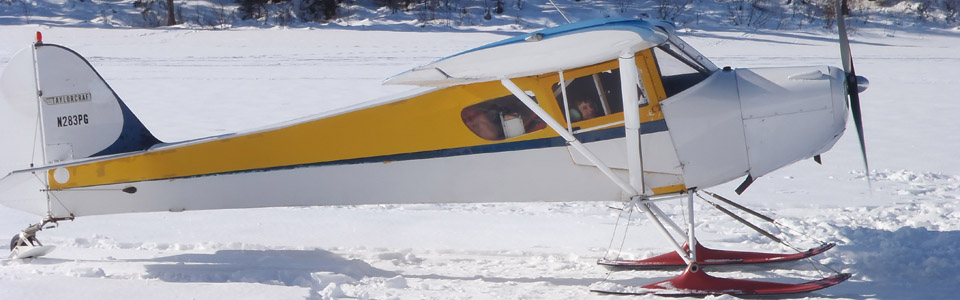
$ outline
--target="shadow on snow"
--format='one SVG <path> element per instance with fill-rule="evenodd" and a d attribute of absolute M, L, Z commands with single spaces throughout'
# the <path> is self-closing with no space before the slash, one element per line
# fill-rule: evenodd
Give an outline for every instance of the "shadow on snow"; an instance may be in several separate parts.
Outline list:
<path fill-rule="evenodd" d="M 236 282 L 252 282 L 290 286 L 315 287 L 318 283 L 325 284 L 330 282 L 339 283 L 351 282 L 367 277 L 394 277 L 397 273 L 378 269 L 361 260 L 344 258 L 326 250 L 314 249 L 316 250 L 221 250 L 211 254 L 185 254 L 156 258 L 147 261 L 162 263 L 145 266 L 147 277 L 170 282 L 211 282 L 215 283 Z"/>
<path fill-rule="evenodd" d="M 544 283 L 563 286 L 580 286 L 587 287 L 601 278 L 558 278 L 554 277 L 516 278 L 481 276 L 451 276 L 439 274 L 405 274 L 379 269 L 362 260 L 356 259 L 347 259 L 326 250 L 316 249 L 314 250 L 221 250 L 211 254 L 183 254 L 149 259 L 144 261 L 158 263 L 145 265 L 146 277 L 169 282 L 199 282 L 214 283 L 247 282 L 291 286 L 307 287 L 315 291 L 321 290 L 331 283 L 341 284 L 354 282 L 368 277 L 389 278 L 401 275 L 406 278 L 467 281 L 478 280 L 491 283 L 515 282 L 520 283 Z"/>
<path fill-rule="evenodd" d="M 844 266 L 854 275 L 849 282 L 834 287 L 840 295 L 855 298 L 892 299 L 956 299 L 956 285 L 960 280 L 960 237 L 960 231 L 931 231 L 925 228 L 903 227 L 893 231 L 868 228 L 841 228 L 839 234 L 849 240 L 848 244 L 839 246 L 837 251 L 844 261 Z"/>

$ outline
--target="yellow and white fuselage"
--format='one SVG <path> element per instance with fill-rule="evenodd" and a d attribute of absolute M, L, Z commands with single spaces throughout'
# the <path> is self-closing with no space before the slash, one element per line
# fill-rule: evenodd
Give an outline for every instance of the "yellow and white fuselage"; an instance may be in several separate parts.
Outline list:
<path fill-rule="evenodd" d="M 374 101 L 257 130 L 176 143 L 157 141 L 81 56 L 61 46 L 38 43 L 13 57 L 2 79 L 3 98 L 39 118 L 43 162 L 8 175 L 0 183 L 3 204 L 42 216 L 60 217 L 139 212 L 289 206 L 422 203 L 581 201 L 627 200 L 632 196 L 604 171 L 627 181 L 631 164 L 642 167 L 636 193 L 658 195 L 708 187 L 748 175 L 755 178 L 793 162 L 826 152 L 841 135 L 846 121 L 842 76 L 836 68 L 816 67 L 744 70 L 720 70 L 675 36 L 669 23 L 615 19 L 579 23 L 538 31 L 454 55 L 388 79 L 386 84 L 409 84 L 429 87 L 401 97 Z M 636 68 L 636 80 L 620 80 L 625 60 Z M 631 119 L 623 116 L 627 113 L 638 117 L 639 138 L 629 139 Z M 534 100 L 537 107 L 526 107 L 519 98 Z M 627 141 L 639 142 L 636 156 Z M 636 95 L 631 106 L 623 95 Z"/>

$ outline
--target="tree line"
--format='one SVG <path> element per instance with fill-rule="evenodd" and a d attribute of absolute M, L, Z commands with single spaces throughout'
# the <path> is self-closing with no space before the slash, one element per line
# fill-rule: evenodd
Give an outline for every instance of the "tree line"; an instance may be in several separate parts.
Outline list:
<path fill-rule="evenodd" d="M 93 20 L 120 26 L 153 27 L 190 24 L 202 27 L 224 28 L 236 25 L 279 26 L 308 23 L 340 22 L 354 16 L 358 10 L 370 11 L 367 16 L 403 15 L 389 17 L 398 20 L 413 20 L 422 26 L 469 26 L 491 24 L 487 22 L 497 17 L 499 25 L 512 21 L 521 28 L 543 26 L 542 12 L 529 9 L 533 4 L 538 6 L 534 10 L 552 9 L 545 0 L 213 0 L 132 0 L 132 15 L 129 1 L 103 0 L 67 0 L 58 10 L 65 10 L 82 5 L 99 9 L 100 17 Z M 626 16 L 676 21 L 687 27 L 724 24 L 746 27 L 781 29 L 799 29 L 812 26 L 832 27 L 835 16 L 835 0 L 554 0 L 564 7 L 582 13 L 586 11 L 604 11 Z M 932 22 L 948 27 L 959 26 L 960 0 L 849 0 L 844 12 L 866 23 L 887 14 L 887 20 L 894 19 L 895 25 L 915 19 L 917 25 Z M 50 10 L 50 6 L 41 8 L 39 0 L 0 0 L 0 11 L 8 14 L 20 10 L 26 24 L 42 10 Z M 47 12 L 55 15 L 60 12 Z"/>

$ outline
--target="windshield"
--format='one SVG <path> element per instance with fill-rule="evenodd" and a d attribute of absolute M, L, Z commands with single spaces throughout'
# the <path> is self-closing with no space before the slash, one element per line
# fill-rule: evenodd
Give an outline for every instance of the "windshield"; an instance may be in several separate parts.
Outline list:
<path fill-rule="evenodd" d="M 701 55 L 701 54 L 678 38 L 674 37 L 653 49 L 654 55 L 661 78 L 667 97 L 670 97 L 691 87 L 706 79 L 711 74 L 718 69 L 714 64 Z"/>
<path fill-rule="evenodd" d="M 719 69 L 716 65 L 695 49 L 677 36 L 671 35 L 668 41 L 658 46 L 661 49 L 674 55 L 702 73 L 709 74 Z"/>

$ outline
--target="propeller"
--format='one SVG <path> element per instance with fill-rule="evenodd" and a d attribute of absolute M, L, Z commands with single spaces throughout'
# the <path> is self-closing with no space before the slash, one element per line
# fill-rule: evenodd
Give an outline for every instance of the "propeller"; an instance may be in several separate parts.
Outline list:
<path fill-rule="evenodd" d="M 870 183 L 870 179 L 868 163 L 865 147 L 859 93 L 865 90 L 869 83 L 866 78 L 856 75 L 847 35 L 843 12 L 843 8 L 846 0 L 836 0 L 836 19 L 838 28 L 841 57 L 846 77 L 845 79 L 850 108 L 858 135 L 864 166 L 866 173 L 868 184 Z"/>

